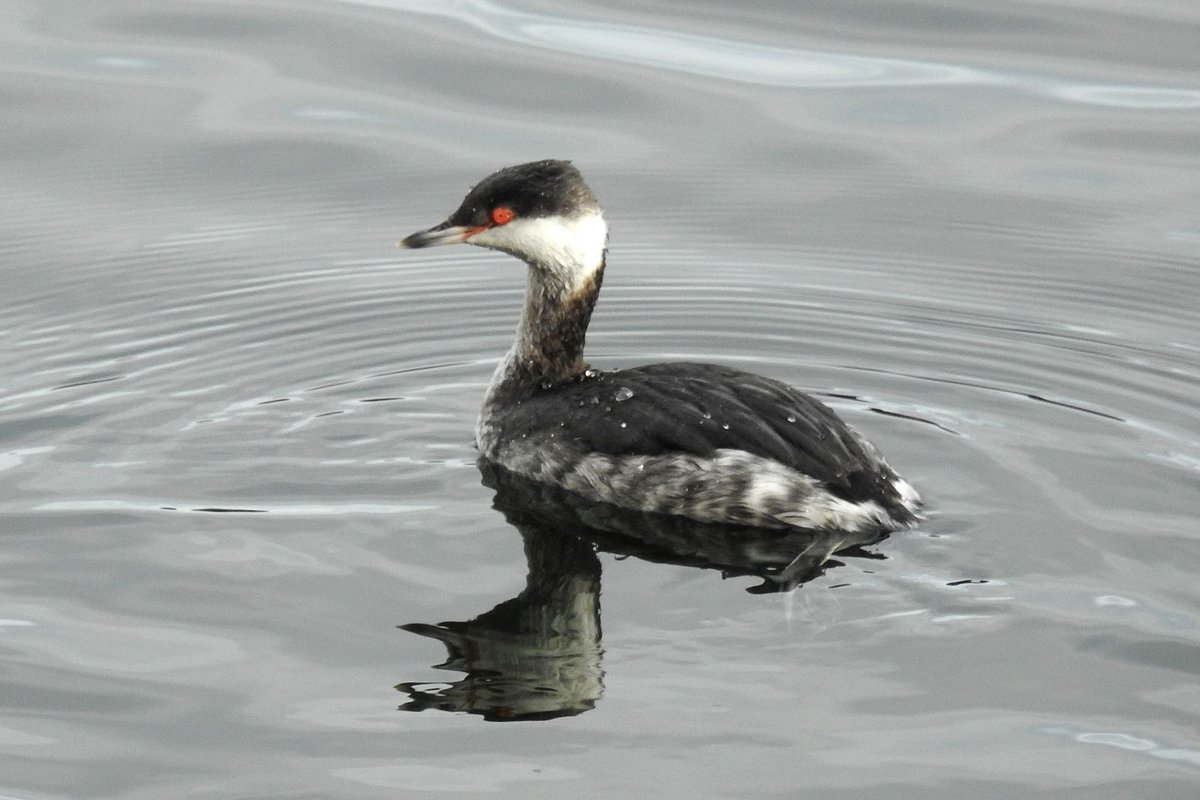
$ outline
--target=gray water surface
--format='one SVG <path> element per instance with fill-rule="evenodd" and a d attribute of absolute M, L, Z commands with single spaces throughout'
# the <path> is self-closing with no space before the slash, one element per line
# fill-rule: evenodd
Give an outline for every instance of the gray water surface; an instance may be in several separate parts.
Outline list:
<path fill-rule="evenodd" d="M 194 2 L 17 2 L 0 10 L 0 192 L 0 795 L 12 798 L 372 798 L 420 796 L 604 797 L 1193 798 L 1200 783 L 1200 416 L 1200 8 L 1191 3 L 792 3 Z M 476 468 L 471 432 L 484 386 L 510 339 L 524 285 L 520 264 L 470 247 L 397 252 L 398 238 L 444 219 L 470 184 L 500 166 L 543 157 L 574 158 L 606 208 L 611 230 L 608 274 L 589 340 L 591 362 L 605 368 L 668 359 L 709 360 L 765 373 L 816 393 L 873 440 L 930 503 L 925 523 L 844 558 L 790 594 L 752 594 L 757 578 L 514 528 Z M 516 608 L 547 614 L 555 636 L 488 650 L 497 659 L 543 646 L 540 682 L 562 712 L 521 722 L 465 704 L 414 711 L 414 697 L 457 698 L 480 690 L 426 626 L 496 617 Z"/>

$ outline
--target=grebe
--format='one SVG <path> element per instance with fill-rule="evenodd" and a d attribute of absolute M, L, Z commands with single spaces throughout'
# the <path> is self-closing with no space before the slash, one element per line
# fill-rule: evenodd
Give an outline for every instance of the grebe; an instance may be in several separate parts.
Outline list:
<path fill-rule="evenodd" d="M 527 297 L 514 344 L 493 375 L 477 424 L 476 443 L 484 459 L 528 479 L 555 484 L 591 499 L 633 509 L 749 527 L 886 531 L 913 526 L 920 501 L 916 491 L 887 465 L 876 449 L 817 399 L 772 379 L 718 365 L 679 362 L 608 371 L 592 370 L 583 358 L 585 336 L 605 271 L 607 228 L 600 206 L 576 168 L 566 161 L 546 160 L 500 169 L 471 189 L 460 206 L 444 223 L 408 236 L 399 244 L 410 249 L 464 242 L 513 255 L 528 264 Z"/>

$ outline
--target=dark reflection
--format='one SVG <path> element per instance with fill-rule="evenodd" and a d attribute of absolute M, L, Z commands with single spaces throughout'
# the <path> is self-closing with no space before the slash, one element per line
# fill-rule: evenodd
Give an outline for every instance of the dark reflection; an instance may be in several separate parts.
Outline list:
<path fill-rule="evenodd" d="M 635 512 L 596 502 L 480 464 L 484 484 L 496 490 L 494 505 L 523 536 L 528 567 L 526 587 L 519 595 L 468 621 L 402 625 L 402 629 L 441 641 L 447 647 L 448 659 L 435 667 L 467 674 L 455 683 L 407 682 L 395 687 L 411 696 L 399 709 L 419 712 L 430 708 L 478 714 L 489 720 L 545 719 L 582 713 L 592 708 L 602 693 L 599 551 L 651 561 L 717 570 L 725 577 L 754 576 L 762 582 L 746 590 L 755 593 L 789 591 L 841 564 L 829 557 L 834 553 L 879 558 L 859 548 L 884 538 L 878 534 L 852 534 L 844 532 L 770 531 L 700 523 L 679 518 Z"/>
<path fill-rule="evenodd" d="M 517 596 L 470 620 L 434 625 L 415 623 L 400 626 L 405 630 L 439 640 L 447 647 L 448 659 L 436 668 L 465 672 L 466 677 L 453 684 L 403 683 L 396 686 L 412 698 L 399 709 L 419 712 L 430 708 L 479 714 L 490 720 L 546 719 L 577 714 L 592 708 L 602 692 L 599 598 L 601 566 L 591 546 L 585 541 L 550 529 L 518 526 L 523 536 L 529 570 L 525 589 Z"/>

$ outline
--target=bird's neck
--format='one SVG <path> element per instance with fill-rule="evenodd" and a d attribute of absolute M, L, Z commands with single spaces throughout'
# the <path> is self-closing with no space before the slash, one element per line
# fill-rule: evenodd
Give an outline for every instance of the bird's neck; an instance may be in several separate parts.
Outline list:
<path fill-rule="evenodd" d="M 593 216 L 566 222 L 551 220 L 538 228 L 526 229 L 541 242 L 551 242 L 554 246 L 523 249 L 544 254 L 539 259 L 528 259 L 526 299 L 514 344 L 495 371 L 483 403 L 477 429 L 477 445 L 486 453 L 497 443 L 497 415 L 541 391 L 576 380 L 586 373 L 588 366 L 583 357 L 586 333 L 601 286 L 605 266 L 607 229 L 599 213 Z"/>
<path fill-rule="evenodd" d="M 583 357 L 586 334 L 603 279 L 605 257 L 602 249 L 596 256 L 595 263 L 585 270 L 574 272 L 569 282 L 562 281 L 562 274 L 547 269 L 542 265 L 530 265 L 525 303 L 514 344 L 495 377 L 516 387 L 545 388 L 571 381 L 586 371 L 587 365 Z"/>
<path fill-rule="evenodd" d="M 603 278 L 607 240 L 607 225 L 598 209 L 595 213 L 566 218 L 550 217 L 532 220 L 512 232 L 517 235 L 509 252 L 524 258 L 529 266 L 525 304 L 514 344 L 492 381 L 494 387 L 503 382 L 513 389 L 533 389 L 560 384 L 576 378 L 588 368 L 583 356 L 586 332 Z"/>

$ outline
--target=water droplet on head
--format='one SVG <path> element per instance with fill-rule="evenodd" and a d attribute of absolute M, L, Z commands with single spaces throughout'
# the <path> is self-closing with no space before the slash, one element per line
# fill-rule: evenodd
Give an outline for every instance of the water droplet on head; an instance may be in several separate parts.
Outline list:
<path fill-rule="evenodd" d="M 797 419 L 796 417 L 792 415 L 788 415 L 786 420 L 790 423 L 794 423 L 798 420 Z"/>
<path fill-rule="evenodd" d="M 620 425 L 620 427 L 624 429 L 625 428 L 627 427 L 627 423 L 625 422 L 621 422 Z"/>
<path fill-rule="evenodd" d="M 712 417 L 711 413 L 705 411 L 702 415 L 703 419 L 711 419 Z"/>
<path fill-rule="evenodd" d="M 728 423 L 722 423 L 721 427 L 725 430 L 729 430 L 730 427 Z"/>
<path fill-rule="evenodd" d="M 614 399 L 618 402 L 627 400 L 634 396 L 634 391 L 626 387 L 619 387 L 614 394 Z"/>

